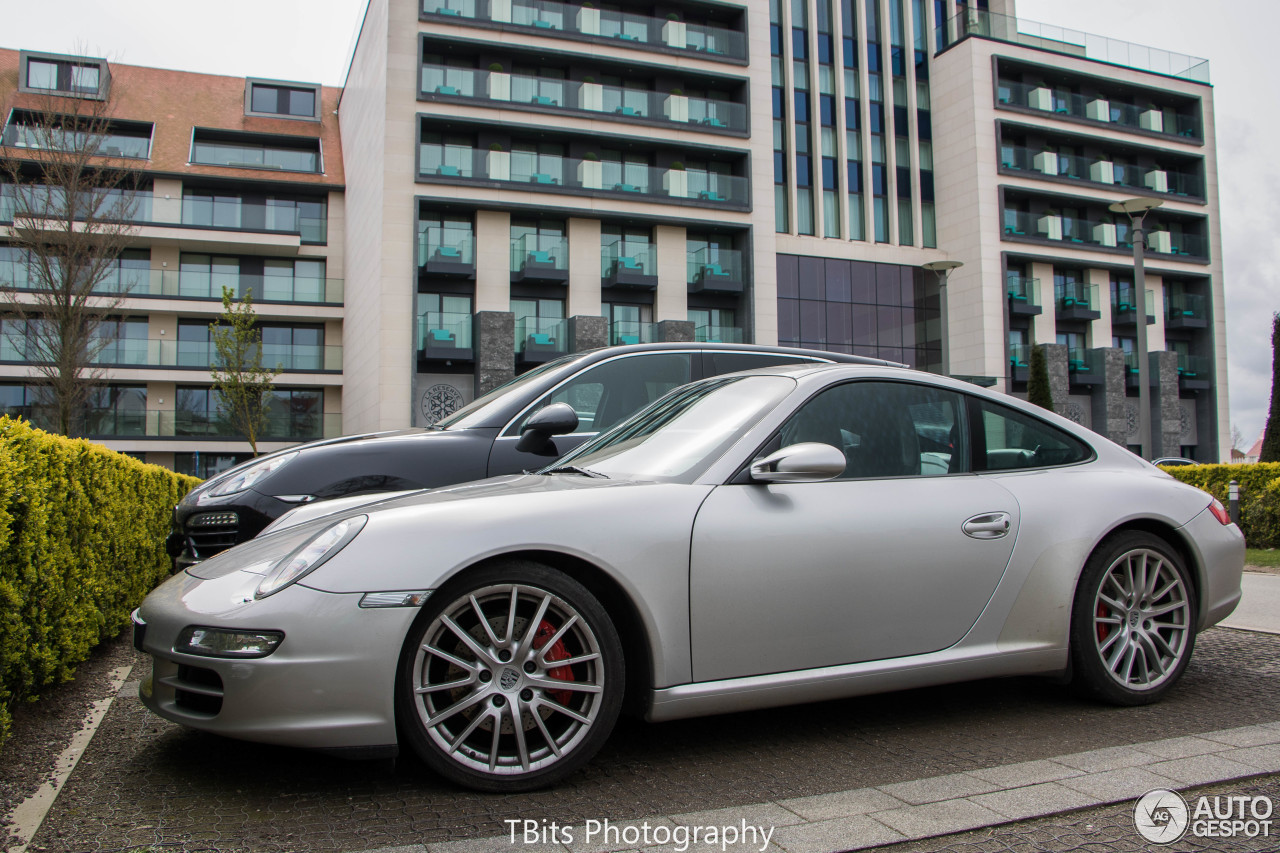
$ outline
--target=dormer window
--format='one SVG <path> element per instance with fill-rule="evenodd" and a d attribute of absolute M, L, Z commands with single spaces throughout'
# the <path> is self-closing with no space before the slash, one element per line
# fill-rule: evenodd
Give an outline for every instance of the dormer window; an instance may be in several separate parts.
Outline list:
<path fill-rule="evenodd" d="M 314 85 L 258 80 L 247 80 L 246 85 L 245 114 L 253 116 L 280 117 L 308 120 L 318 120 L 318 110 L 320 103 L 320 86 Z"/>
<path fill-rule="evenodd" d="M 45 54 L 22 51 L 20 55 L 20 90 L 25 92 L 63 95 L 73 97 L 92 98 L 101 100 L 106 98 L 110 80 L 110 75 L 106 60 L 93 58 Z"/>
<path fill-rule="evenodd" d="M 193 135 L 191 163 L 196 164 L 300 172 L 319 173 L 323 171 L 319 139 L 294 136 L 247 134 L 201 128 L 196 128 Z"/>

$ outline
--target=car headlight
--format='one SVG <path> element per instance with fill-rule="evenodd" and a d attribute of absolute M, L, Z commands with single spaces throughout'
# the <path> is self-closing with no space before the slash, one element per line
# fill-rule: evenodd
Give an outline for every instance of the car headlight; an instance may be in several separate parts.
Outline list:
<path fill-rule="evenodd" d="M 268 458 L 256 463 L 250 464 L 226 477 L 212 486 L 208 491 L 203 492 L 202 497 L 220 497 L 245 490 L 266 476 L 276 471 L 298 455 L 295 451 L 277 456 Z"/>
<path fill-rule="evenodd" d="M 276 563 L 256 589 L 256 598 L 264 598 L 295 582 L 322 564 L 339 551 L 357 535 L 369 519 L 365 514 L 341 520 L 324 529 Z"/>

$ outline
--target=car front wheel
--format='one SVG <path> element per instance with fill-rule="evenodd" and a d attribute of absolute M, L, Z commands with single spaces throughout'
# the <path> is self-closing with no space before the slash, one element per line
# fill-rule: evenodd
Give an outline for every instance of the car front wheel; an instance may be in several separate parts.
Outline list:
<path fill-rule="evenodd" d="M 1148 533 L 1130 531 L 1104 542 L 1093 554 L 1082 575 L 1074 603 L 1072 631 L 1073 678 L 1083 693 L 1120 705 L 1139 705 L 1157 701 L 1180 678 L 1190 659 L 1195 643 L 1195 599 L 1190 577 L 1182 561 L 1164 541 Z"/>
<path fill-rule="evenodd" d="M 402 658 L 397 697 L 406 738 L 428 766 L 460 785 L 486 791 L 509 792 L 528 790 L 554 783 L 587 762 L 606 740 L 619 714 L 624 684 L 624 663 L 619 637 L 604 608 L 586 588 L 568 576 L 538 563 L 514 562 L 479 570 L 434 592 L 410 633 Z"/>

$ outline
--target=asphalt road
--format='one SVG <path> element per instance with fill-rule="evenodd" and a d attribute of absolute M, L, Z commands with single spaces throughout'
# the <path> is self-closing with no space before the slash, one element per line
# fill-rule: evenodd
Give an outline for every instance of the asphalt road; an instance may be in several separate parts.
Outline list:
<path fill-rule="evenodd" d="M 149 714 L 136 699 L 136 681 L 150 664 L 135 654 L 135 669 L 32 843 L 30 850 L 97 851 L 150 848 L 179 851 L 352 851 L 497 836 L 509 817 L 581 824 L 588 819 L 623 820 L 723 808 L 919 779 L 1078 752 L 1280 720 L 1280 636 L 1217 628 L 1202 635 L 1182 683 L 1164 702 L 1150 707 L 1121 709 L 1084 702 L 1051 683 L 1031 678 L 995 680 L 789 708 L 654 725 L 624 720 L 593 764 L 554 790 L 514 796 L 481 795 L 452 788 L 414 762 L 353 763 L 300 751 L 231 741 L 181 728 Z M 952 835 L 955 849 L 1065 849 L 1033 839 L 993 846 Z M 1126 834 L 1124 845 L 1096 849 L 1144 849 Z M 908 849 L 937 849 L 943 838 Z M 1131 815 L 1131 806 L 1116 806 L 1114 815 Z M 1122 826 L 1129 817 L 1113 817 L 1108 825 Z"/>

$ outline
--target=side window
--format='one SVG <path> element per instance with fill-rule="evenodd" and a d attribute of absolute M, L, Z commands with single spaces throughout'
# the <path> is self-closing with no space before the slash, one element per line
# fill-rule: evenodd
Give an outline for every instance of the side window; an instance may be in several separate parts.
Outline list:
<path fill-rule="evenodd" d="M 908 383 L 876 382 L 853 382 L 828 389 L 804 405 L 781 429 L 782 446 L 805 442 L 828 443 L 844 452 L 847 467 L 840 479 L 913 476 L 936 476 L 967 472 L 968 448 L 962 396 L 954 392 Z"/>
<path fill-rule="evenodd" d="M 516 425 L 512 433 L 518 435 L 529 416 L 546 405 L 564 401 L 573 407 L 579 418 L 577 433 L 599 432 L 612 427 L 667 392 L 691 380 L 691 353 L 642 353 L 605 362 L 592 367 L 573 377 L 536 403 Z"/>
<path fill-rule="evenodd" d="M 974 401 L 980 406 L 982 435 L 986 449 L 980 454 L 979 465 L 987 471 L 1065 465 L 1086 461 L 1092 454 L 1087 445 L 1070 435 L 1035 418 L 990 401 Z"/>
<path fill-rule="evenodd" d="M 794 355 L 759 353 L 731 352 L 709 350 L 704 352 L 707 376 L 711 377 L 743 370 L 800 363 L 816 363 L 814 359 Z"/>

